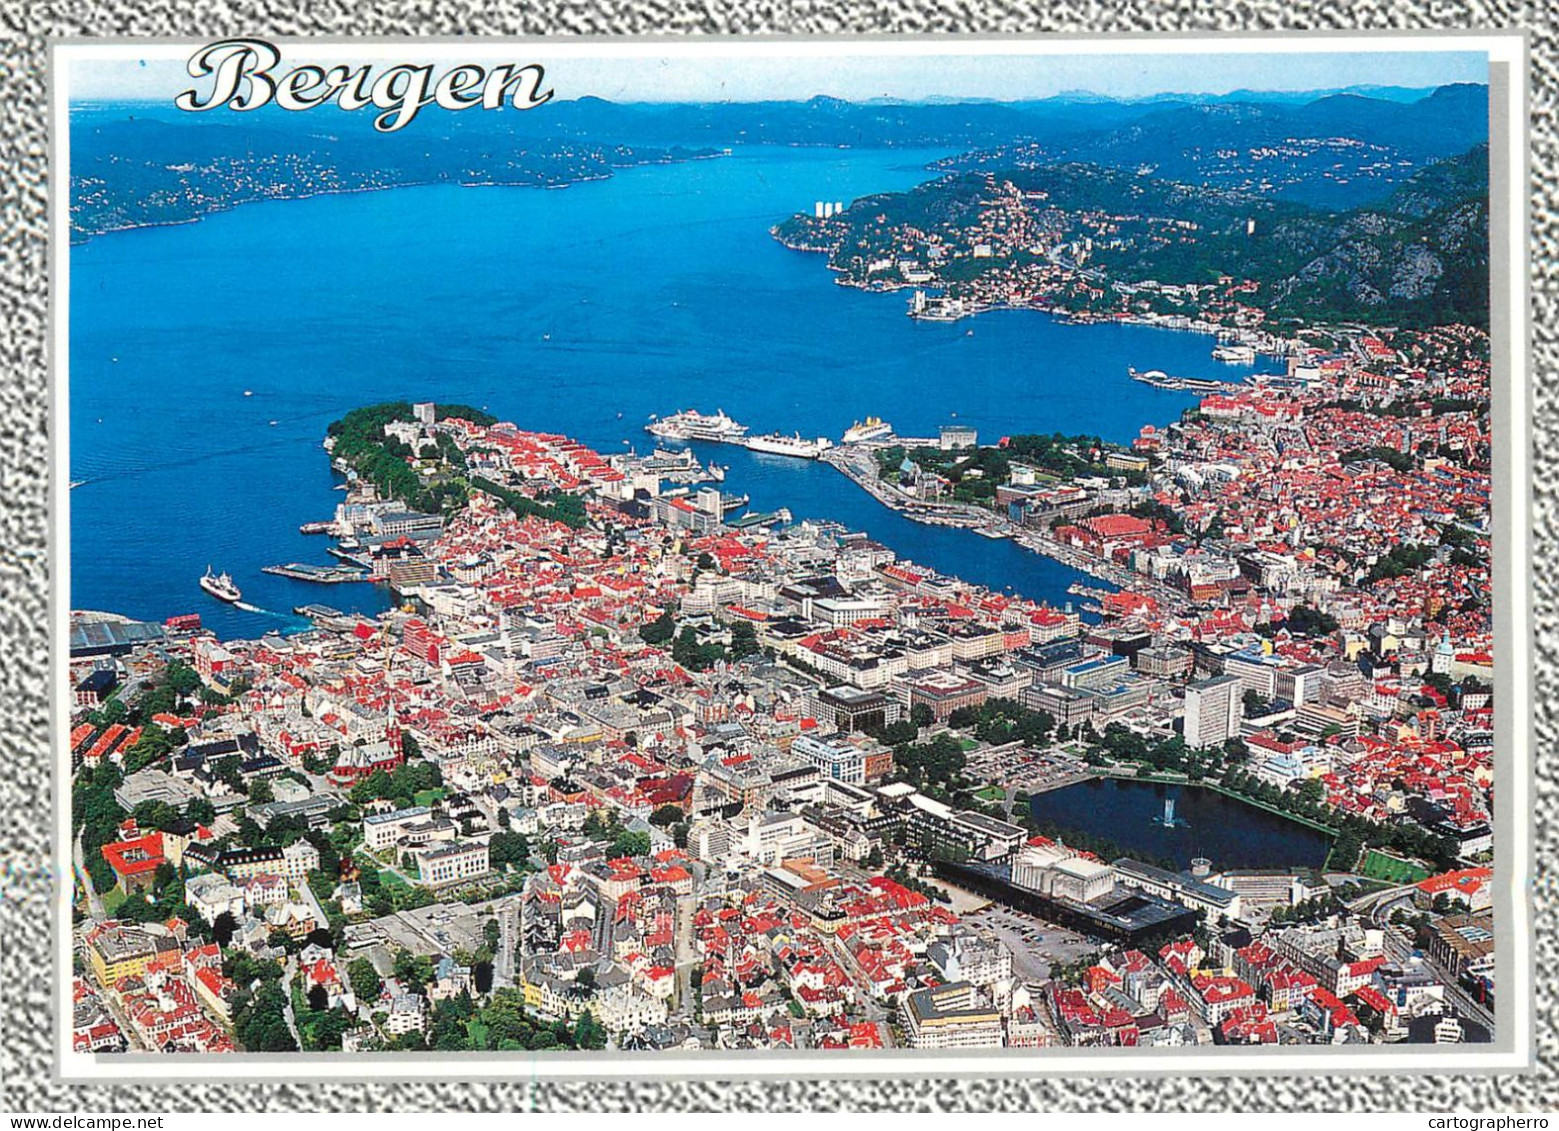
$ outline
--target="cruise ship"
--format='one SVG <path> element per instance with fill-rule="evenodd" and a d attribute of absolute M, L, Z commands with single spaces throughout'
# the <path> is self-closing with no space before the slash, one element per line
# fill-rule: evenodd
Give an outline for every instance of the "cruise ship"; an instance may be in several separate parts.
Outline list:
<path fill-rule="evenodd" d="M 1212 351 L 1212 359 L 1224 362 L 1250 364 L 1255 362 L 1256 352 L 1253 347 L 1246 345 L 1220 345 Z"/>
<path fill-rule="evenodd" d="M 747 431 L 747 427 L 738 423 L 719 410 L 713 415 L 706 415 L 695 410 L 686 410 L 653 422 L 646 426 L 646 431 L 658 437 L 682 440 L 700 440 L 732 443 L 739 442 Z"/>
<path fill-rule="evenodd" d="M 235 603 L 241 599 L 242 593 L 233 582 L 231 576 L 225 571 L 219 575 L 214 575 L 209 564 L 207 570 L 200 580 L 200 586 L 211 595 L 226 602 Z"/>
<path fill-rule="evenodd" d="M 821 436 L 812 440 L 803 439 L 798 433 L 791 436 L 786 436 L 776 432 L 766 435 L 746 438 L 743 445 L 752 451 L 806 459 L 816 459 L 833 446 L 831 441 Z"/>
<path fill-rule="evenodd" d="M 860 443 L 883 439 L 892 435 L 893 431 L 892 425 L 874 416 L 868 416 L 865 422 L 855 422 L 844 434 L 843 439 L 845 443 Z"/>

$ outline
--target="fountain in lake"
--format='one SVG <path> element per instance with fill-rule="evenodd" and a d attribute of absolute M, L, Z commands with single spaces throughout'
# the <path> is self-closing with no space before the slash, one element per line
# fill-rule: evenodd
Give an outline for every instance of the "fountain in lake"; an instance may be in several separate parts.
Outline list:
<path fill-rule="evenodd" d="M 1167 828 L 1188 827 L 1190 823 L 1183 818 L 1178 818 L 1175 814 L 1175 806 L 1176 798 L 1173 793 L 1166 793 L 1162 816 L 1153 818 L 1153 823 Z"/>

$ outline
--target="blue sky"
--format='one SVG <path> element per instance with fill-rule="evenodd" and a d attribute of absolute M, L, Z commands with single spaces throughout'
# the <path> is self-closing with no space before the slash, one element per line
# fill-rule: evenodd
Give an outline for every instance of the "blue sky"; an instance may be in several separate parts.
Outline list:
<path fill-rule="evenodd" d="M 1168 93 L 1224 94 L 1234 90 L 1283 91 L 1325 90 L 1358 85 L 1430 87 L 1451 82 L 1487 82 L 1487 56 L 1484 52 L 1443 50 L 1250 53 L 952 55 L 870 55 L 867 44 L 832 44 L 832 57 L 800 57 L 781 53 L 796 49 L 760 44 L 742 43 L 740 56 L 581 57 L 574 53 L 554 54 L 546 44 L 489 45 L 475 41 L 449 62 L 542 62 L 559 99 L 590 95 L 616 101 L 749 101 L 767 99 L 802 99 L 819 94 L 854 100 L 888 97 L 912 100 L 957 97 L 1011 100 L 1043 98 L 1076 90 L 1129 99 Z M 120 61 L 78 60 L 69 63 L 69 89 L 72 102 L 111 99 L 164 100 L 193 85 L 180 58 Z M 285 45 L 283 67 L 301 62 L 356 63 L 350 46 L 334 56 Z M 430 61 L 431 53 L 411 42 L 380 63 Z M 1009 46 L 1036 52 L 1047 50 L 1044 42 Z"/>

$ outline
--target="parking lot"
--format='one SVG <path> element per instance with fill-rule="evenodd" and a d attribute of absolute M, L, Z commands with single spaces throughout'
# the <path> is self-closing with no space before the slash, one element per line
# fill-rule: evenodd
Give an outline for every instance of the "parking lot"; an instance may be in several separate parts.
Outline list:
<path fill-rule="evenodd" d="M 1060 787 L 1091 776 L 1092 772 L 1079 757 L 1074 756 L 1060 745 L 1040 752 L 1014 744 L 998 747 L 982 747 L 970 753 L 965 774 L 975 779 L 1029 792 L 1043 791 Z"/>
<path fill-rule="evenodd" d="M 981 933 L 999 938 L 1014 954 L 1014 974 L 1024 980 L 1043 980 L 1048 978 L 1051 964 L 1071 965 L 1083 957 L 1101 952 L 1103 945 L 1066 928 L 994 904 L 964 916 L 964 922 L 974 927 Z"/>

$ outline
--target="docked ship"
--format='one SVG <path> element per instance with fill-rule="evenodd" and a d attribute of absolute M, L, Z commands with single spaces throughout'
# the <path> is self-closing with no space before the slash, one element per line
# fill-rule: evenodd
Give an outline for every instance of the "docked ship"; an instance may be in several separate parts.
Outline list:
<path fill-rule="evenodd" d="M 1225 362 L 1251 364 L 1256 361 L 1256 352 L 1253 347 L 1246 345 L 1220 345 L 1213 350 L 1211 355 L 1214 360 Z"/>
<path fill-rule="evenodd" d="M 761 436 L 747 438 L 744 442 L 744 446 L 753 451 L 805 459 L 816 459 L 833 446 L 831 441 L 821 436 L 812 440 L 803 439 L 798 433 L 788 437 L 777 432 Z"/>
<path fill-rule="evenodd" d="M 1238 387 L 1226 382 L 1203 378 L 1172 377 L 1160 370 L 1140 371 L 1132 367 L 1128 367 L 1128 375 L 1133 380 L 1158 388 L 1209 394 L 1229 391 Z"/>
<path fill-rule="evenodd" d="M 732 443 L 740 442 L 747 431 L 747 427 L 734 421 L 719 409 L 715 415 L 706 415 L 695 410 L 686 410 L 653 422 L 646 426 L 646 431 L 657 437 L 681 440 L 697 440 Z"/>
<path fill-rule="evenodd" d="M 843 434 L 844 443 L 860 443 L 883 439 L 892 435 L 893 431 L 892 425 L 874 416 L 868 416 L 864 422 L 857 421 Z"/>
<path fill-rule="evenodd" d="M 206 592 L 220 600 L 231 603 L 236 603 L 241 599 L 242 593 L 234 583 L 230 575 L 225 571 L 219 575 L 214 575 L 209 564 L 207 570 L 200 580 L 200 585 Z"/>

